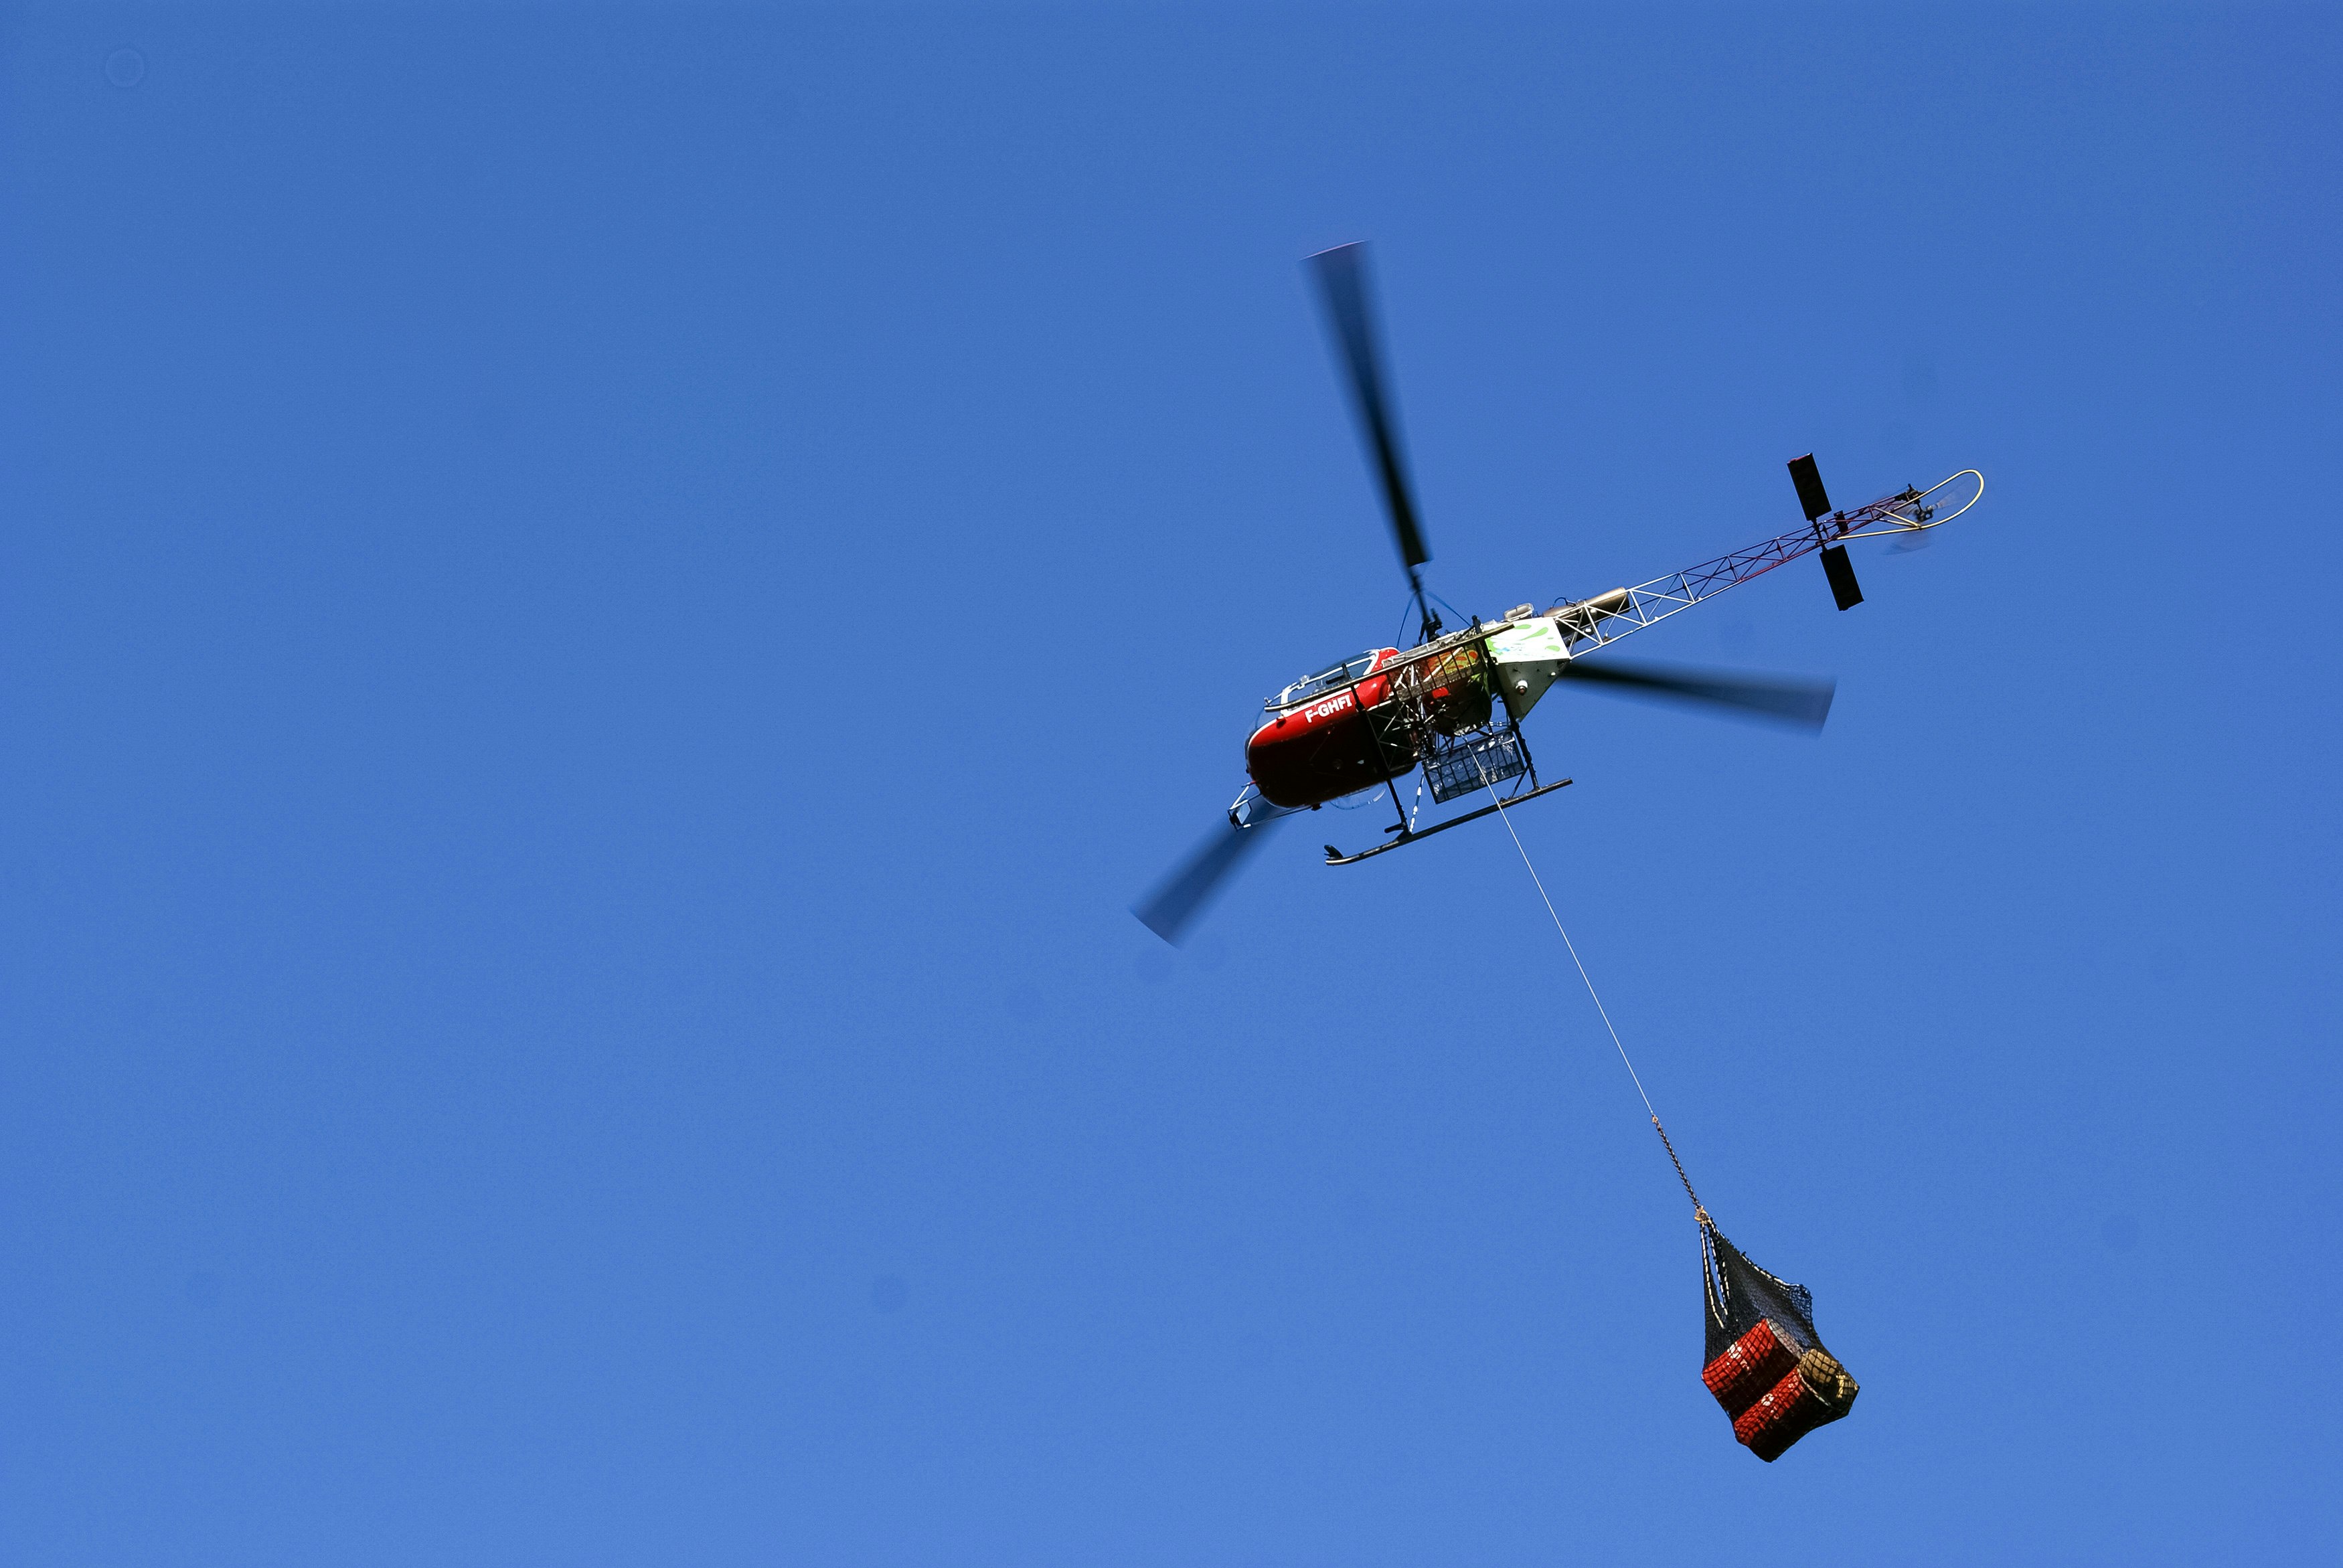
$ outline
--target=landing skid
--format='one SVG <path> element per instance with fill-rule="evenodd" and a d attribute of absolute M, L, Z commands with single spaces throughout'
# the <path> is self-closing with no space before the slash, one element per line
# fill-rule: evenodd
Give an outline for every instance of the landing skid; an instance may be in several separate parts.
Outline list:
<path fill-rule="evenodd" d="M 1354 855 L 1345 856 L 1332 845 L 1325 845 L 1327 866 L 1337 866 L 1353 864 L 1413 843 L 1498 810 L 1499 806 L 1492 805 L 1443 821 L 1420 831 L 1403 831 L 1393 839 Z M 1574 780 L 1566 779 L 1523 792 L 1503 802 L 1508 807 L 1519 805 L 1569 785 Z"/>

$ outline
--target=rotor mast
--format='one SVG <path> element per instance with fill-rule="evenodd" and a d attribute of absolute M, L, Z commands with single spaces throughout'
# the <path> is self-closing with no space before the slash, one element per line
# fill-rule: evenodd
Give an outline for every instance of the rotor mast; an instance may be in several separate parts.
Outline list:
<path fill-rule="evenodd" d="M 1443 625 L 1436 613 L 1430 608 L 1419 568 L 1410 566 L 1409 576 L 1419 617 L 1419 645 L 1432 641 L 1440 637 Z"/>

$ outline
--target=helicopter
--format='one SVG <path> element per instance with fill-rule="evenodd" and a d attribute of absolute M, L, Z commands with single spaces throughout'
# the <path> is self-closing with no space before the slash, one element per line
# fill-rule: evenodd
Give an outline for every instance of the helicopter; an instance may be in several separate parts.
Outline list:
<path fill-rule="evenodd" d="M 1326 865 L 1353 865 L 1569 786 L 1569 778 L 1541 782 L 1521 724 L 1549 689 L 1565 680 L 1619 694 L 1691 704 L 1819 731 L 1834 697 L 1835 683 L 1591 658 L 1615 641 L 1792 560 L 1818 553 L 1838 611 L 1864 600 L 1845 544 L 1855 539 L 1922 534 L 1966 512 L 1983 494 L 1983 474 L 1967 468 L 1925 490 L 1911 486 L 1848 510 L 1833 508 L 1812 453 L 1786 464 L 1805 524 L 1757 544 L 1644 583 L 1546 606 L 1524 602 L 1499 619 L 1448 629 L 1435 611 L 1422 572 L 1431 559 L 1402 447 L 1373 307 L 1363 242 L 1351 242 L 1308 257 L 1351 402 L 1410 589 L 1418 631 L 1412 648 L 1378 647 L 1292 682 L 1266 699 L 1245 749 L 1248 780 L 1215 831 L 1132 908 L 1155 934 L 1174 944 L 1280 819 L 1387 790 L 1397 817 L 1382 841 L 1353 854 L 1325 844 Z M 1491 803 L 1433 821 L 1423 818 L 1424 794 L 1438 807 L 1483 792 Z M 1400 781 L 1420 771 L 1413 804 L 1400 807 Z"/>

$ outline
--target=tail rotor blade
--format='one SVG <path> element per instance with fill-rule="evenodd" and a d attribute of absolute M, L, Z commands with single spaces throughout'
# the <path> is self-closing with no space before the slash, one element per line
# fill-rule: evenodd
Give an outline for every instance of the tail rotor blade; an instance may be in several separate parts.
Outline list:
<path fill-rule="evenodd" d="M 1243 829 L 1225 824 L 1218 828 L 1131 910 L 1141 922 L 1167 942 L 1177 946 L 1184 931 L 1222 890 L 1268 833 L 1278 816 L 1267 816 Z"/>
<path fill-rule="evenodd" d="M 1833 509 L 1812 453 L 1788 461 L 1787 467 L 1806 519 L 1811 523 Z M 1864 600 L 1852 565 L 1843 546 L 1829 546 L 1821 551 L 1822 560 L 1837 608 L 1844 613 Z"/>
<path fill-rule="evenodd" d="M 1563 675 L 1573 680 L 1605 687 L 1619 695 L 1702 705 L 1816 731 L 1823 728 L 1835 695 L 1835 682 L 1745 676 L 1735 672 L 1636 664 L 1606 660 L 1574 660 L 1564 667 Z"/>
<path fill-rule="evenodd" d="M 1838 610 L 1844 612 L 1863 602 L 1863 596 L 1851 562 L 1844 546 L 1834 546 L 1820 551 L 1826 576 Z"/>
<path fill-rule="evenodd" d="M 1388 392 L 1365 267 L 1365 244 L 1353 243 L 1321 252 L 1310 258 L 1345 369 L 1349 387 L 1404 566 L 1413 579 L 1416 568 L 1430 560 L 1401 447 L 1395 410 Z"/>
<path fill-rule="evenodd" d="M 1787 466 L 1806 518 L 1810 522 L 1833 509 L 1814 457 L 1811 453 L 1789 461 Z"/>

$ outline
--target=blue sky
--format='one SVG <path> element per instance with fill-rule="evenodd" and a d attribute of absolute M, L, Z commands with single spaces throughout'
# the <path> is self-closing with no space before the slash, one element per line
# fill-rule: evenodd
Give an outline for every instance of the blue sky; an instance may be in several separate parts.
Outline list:
<path fill-rule="evenodd" d="M 0 27 L 0 1556 L 38 1563 L 1392 1563 L 2326 1561 L 2338 1549 L 2328 1224 L 2337 1192 L 2337 24 L 2314 10 L 252 8 L 14 6 Z M 1287 679 L 1393 636 L 1404 597 L 1298 261 L 1369 237 L 1439 593 L 1469 614 L 1649 578 L 1795 523 L 1784 460 L 1811 448 L 1842 503 L 1976 466 L 1992 488 L 1927 551 L 1857 557 L 1869 602 L 1844 616 L 1804 562 L 1638 638 L 1637 656 L 1838 678 L 1818 740 L 1557 692 L 1531 720 L 1542 764 L 1577 779 L 1518 823 L 1710 1208 L 1758 1261 L 1814 1288 L 1822 1332 L 1865 1386 L 1852 1419 L 1760 1465 L 1701 1389 L 1694 1229 L 1616 1059 L 1494 824 L 1339 871 L 1292 830 L 1176 952 L 1125 911 L 1235 793 L 1249 714 Z"/>

